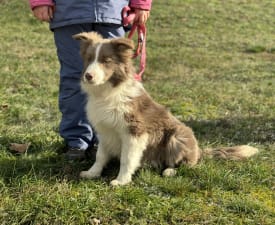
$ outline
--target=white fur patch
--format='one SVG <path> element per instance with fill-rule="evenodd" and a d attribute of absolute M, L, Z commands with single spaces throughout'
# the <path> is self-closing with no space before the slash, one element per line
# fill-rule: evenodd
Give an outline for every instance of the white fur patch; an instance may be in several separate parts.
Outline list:
<path fill-rule="evenodd" d="M 88 118 L 95 128 L 99 136 L 99 146 L 95 164 L 87 171 L 82 171 L 80 175 L 81 177 L 90 179 L 99 177 L 104 167 L 108 162 L 110 158 L 116 157 L 120 159 L 121 164 L 120 171 L 116 179 L 111 182 L 111 185 L 123 185 L 131 182 L 132 175 L 133 175 L 140 165 L 144 150 L 145 150 L 148 143 L 148 134 L 146 133 L 138 137 L 132 136 L 129 132 L 127 123 L 125 119 L 125 114 L 129 113 L 132 109 L 129 103 L 133 98 L 142 94 L 144 90 L 142 85 L 138 82 L 134 82 L 130 79 L 117 88 L 113 88 L 111 84 L 108 82 L 98 86 L 90 85 L 89 82 L 82 84 L 82 87 L 88 95 L 88 101 L 86 108 Z"/>
<path fill-rule="evenodd" d="M 118 175 L 116 179 L 112 181 L 111 180 L 111 185 L 115 186 L 118 185 L 123 185 L 127 184 L 131 182 L 132 176 L 136 170 L 140 167 L 140 165 L 144 150 L 145 150 L 148 143 L 148 134 L 146 133 L 139 137 L 134 137 L 128 134 L 123 135 L 122 138 L 122 144 L 120 160 L 120 170 Z"/>
<path fill-rule="evenodd" d="M 248 158 L 258 153 L 258 149 L 254 147 L 246 145 L 240 145 L 242 146 L 238 146 L 239 154 L 244 157 L 247 158 Z"/>
<path fill-rule="evenodd" d="M 88 118 L 96 129 L 97 130 L 101 130 L 101 127 L 107 127 L 118 130 L 122 130 L 126 126 L 126 122 L 124 116 L 126 114 L 131 110 L 128 103 L 133 98 L 138 96 L 142 93 L 143 89 L 142 85 L 137 82 L 134 83 L 130 80 L 125 83 L 117 88 L 114 89 L 108 82 L 103 85 L 90 87 L 89 83 L 82 85 L 83 89 L 85 89 L 86 93 L 89 93 L 88 98 L 88 102 L 86 108 Z"/>

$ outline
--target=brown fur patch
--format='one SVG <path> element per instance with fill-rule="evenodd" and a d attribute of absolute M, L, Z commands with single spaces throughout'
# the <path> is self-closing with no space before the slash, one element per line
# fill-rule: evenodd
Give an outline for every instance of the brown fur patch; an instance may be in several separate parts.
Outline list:
<path fill-rule="evenodd" d="M 126 114 L 125 119 L 129 125 L 129 132 L 135 136 L 140 136 L 145 133 L 149 133 L 149 143 L 144 155 L 144 161 L 153 161 L 155 165 L 159 166 L 164 165 L 164 167 L 174 167 L 182 163 L 186 163 L 192 165 L 196 164 L 200 157 L 200 150 L 198 146 L 192 130 L 177 120 L 162 106 L 153 101 L 149 95 L 145 91 L 144 94 L 136 98 L 130 103 L 131 105 L 132 113 Z"/>
<path fill-rule="evenodd" d="M 244 145 L 240 145 L 242 146 L 223 147 L 211 149 L 205 149 L 204 153 L 209 157 L 217 158 L 218 159 L 243 160 L 248 158 L 257 153 L 258 151 L 257 149 L 250 146 Z"/>
<path fill-rule="evenodd" d="M 118 86 L 121 83 L 126 80 L 129 75 L 128 75 L 126 67 L 127 68 L 132 67 L 131 61 L 127 60 L 123 61 L 124 58 L 120 56 L 122 55 L 120 54 L 124 54 L 116 51 L 116 49 L 112 43 L 113 42 L 108 42 L 102 44 L 100 52 L 99 51 L 98 63 L 102 64 L 106 74 L 110 74 L 106 78 L 112 85 L 114 87 Z"/>

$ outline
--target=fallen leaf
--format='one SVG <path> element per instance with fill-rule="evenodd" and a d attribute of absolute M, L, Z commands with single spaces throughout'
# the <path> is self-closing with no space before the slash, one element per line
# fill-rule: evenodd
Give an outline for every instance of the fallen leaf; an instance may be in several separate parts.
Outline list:
<path fill-rule="evenodd" d="M 18 153 L 26 153 L 31 143 L 20 144 L 16 143 L 11 143 L 9 147 L 10 150 Z"/>
<path fill-rule="evenodd" d="M 1 109 L 5 110 L 8 109 L 9 105 L 8 107 L 8 104 L 2 104 L 1 107 Z"/>

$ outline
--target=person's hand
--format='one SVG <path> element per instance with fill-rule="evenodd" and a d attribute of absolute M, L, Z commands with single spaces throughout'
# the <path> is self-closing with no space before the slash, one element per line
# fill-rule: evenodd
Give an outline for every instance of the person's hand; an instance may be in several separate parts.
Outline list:
<path fill-rule="evenodd" d="M 36 18 L 41 21 L 50 22 L 50 21 L 53 17 L 53 7 L 51 6 L 38 6 L 33 9 L 33 13 Z"/>
<path fill-rule="evenodd" d="M 135 16 L 134 23 L 138 25 L 142 25 L 145 24 L 148 19 L 150 15 L 150 11 L 146 10 L 139 9 L 135 9 Z"/>

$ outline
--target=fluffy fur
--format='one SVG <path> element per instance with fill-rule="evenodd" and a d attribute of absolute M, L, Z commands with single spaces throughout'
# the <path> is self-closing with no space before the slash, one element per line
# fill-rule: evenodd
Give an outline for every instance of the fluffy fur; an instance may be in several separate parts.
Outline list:
<path fill-rule="evenodd" d="M 143 163 L 147 163 L 159 168 L 163 168 L 163 176 L 171 176 L 176 173 L 175 168 L 183 163 L 192 166 L 196 165 L 202 156 L 202 152 L 199 147 L 196 139 L 191 129 L 177 119 L 162 106 L 155 102 L 144 89 L 141 83 L 133 79 L 134 71 L 131 58 L 133 53 L 134 43 L 130 40 L 125 38 L 109 39 L 104 39 L 99 35 L 95 33 L 80 33 L 73 37 L 81 41 L 81 52 L 84 62 L 84 70 L 81 82 L 82 90 L 88 95 L 88 100 L 86 109 L 88 118 L 91 123 L 97 132 L 99 139 L 99 144 L 95 164 L 87 171 L 82 171 L 80 176 L 84 178 L 95 178 L 100 176 L 103 169 L 111 158 L 115 157 L 120 160 L 120 170 L 116 179 L 110 182 L 113 185 L 123 185 L 131 182 L 132 175 Z M 238 160 L 247 158 L 257 153 L 257 149 L 246 145 L 233 147 L 216 149 L 204 151 L 206 154 L 213 157 Z"/>

